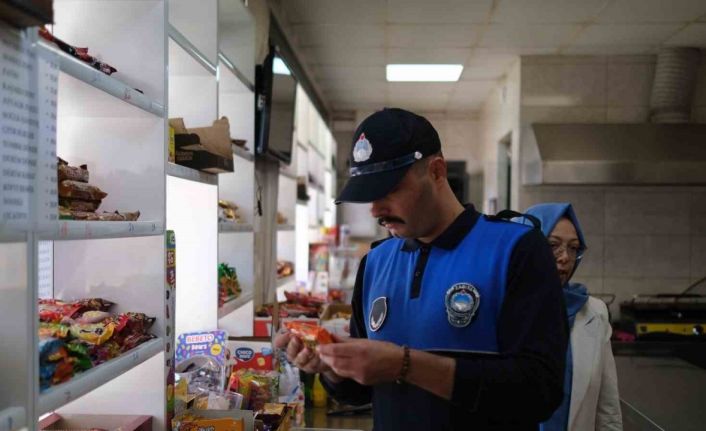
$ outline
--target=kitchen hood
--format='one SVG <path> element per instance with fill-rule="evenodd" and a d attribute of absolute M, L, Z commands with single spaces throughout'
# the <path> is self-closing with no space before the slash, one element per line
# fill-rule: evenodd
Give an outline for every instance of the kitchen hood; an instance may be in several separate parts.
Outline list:
<path fill-rule="evenodd" d="M 701 60 L 701 50 L 694 48 L 670 48 L 662 48 L 658 55 L 650 102 L 650 122 L 627 124 L 532 124 L 536 146 L 529 145 L 523 152 L 524 167 L 523 180 L 524 185 L 548 184 L 681 185 L 706 185 L 706 124 L 689 123 L 690 113 L 699 64 Z"/>
<path fill-rule="evenodd" d="M 524 183 L 528 185 L 545 184 L 622 184 L 687 185 L 706 184 L 706 124 L 655 124 L 647 123 L 625 124 L 548 124 L 536 123 L 532 125 L 536 140 L 539 160 L 533 160 L 525 164 Z"/>

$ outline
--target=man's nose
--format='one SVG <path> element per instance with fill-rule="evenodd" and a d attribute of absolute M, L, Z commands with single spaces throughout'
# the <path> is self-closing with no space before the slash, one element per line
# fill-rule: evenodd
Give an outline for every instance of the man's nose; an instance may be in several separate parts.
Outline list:
<path fill-rule="evenodd" d="M 384 197 L 383 199 L 379 199 L 372 202 L 371 211 L 371 215 L 374 217 L 378 217 L 384 214 L 385 206 Z"/>

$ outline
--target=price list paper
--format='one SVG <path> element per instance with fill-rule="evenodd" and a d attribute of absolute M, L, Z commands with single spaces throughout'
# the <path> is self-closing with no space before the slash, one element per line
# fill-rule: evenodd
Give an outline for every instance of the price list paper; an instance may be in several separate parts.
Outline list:
<path fill-rule="evenodd" d="M 56 113 L 58 78 L 58 61 L 50 56 L 37 56 L 30 33 L 17 31 L 7 27 L 0 27 L 0 97 L 2 101 L 0 108 L 0 192 L 0 230 L 7 228 L 21 230 L 35 229 L 57 218 L 56 171 Z"/>

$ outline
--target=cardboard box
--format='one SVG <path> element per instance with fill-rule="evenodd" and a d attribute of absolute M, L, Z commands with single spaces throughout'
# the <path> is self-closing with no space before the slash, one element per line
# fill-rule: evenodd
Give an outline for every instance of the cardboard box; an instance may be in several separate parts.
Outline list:
<path fill-rule="evenodd" d="M 73 431 L 88 430 L 96 428 L 125 431 L 152 431 L 152 416 L 118 415 L 61 415 L 53 413 L 48 416 L 39 422 L 39 430 L 69 430 Z"/>
<path fill-rule="evenodd" d="M 194 169 L 216 174 L 219 173 L 233 172 L 234 164 L 232 157 L 230 159 L 222 156 L 211 151 L 201 144 L 199 136 L 191 133 L 187 134 L 176 133 L 175 136 L 175 157 L 176 163 Z"/>
<path fill-rule="evenodd" d="M 320 317 L 321 321 L 331 320 L 337 313 L 342 312 L 352 314 L 352 306 L 349 304 L 326 304 L 322 313 Z"/>
<path fill-rule="evenodd" d="M 270 371 L 274 370 L 274 358 L 272 344 L 271 342 L 248 341 L 233 341 L 229 340 L 227 343 L 228 349 L 232 352 L 231 359 L 233 372 L 240 369 L 250 369 Z"/>
<path fill-rule="evenodd" d="M 248 410 L 200 410 L 194 409 L 187 412 L 189 413 L 206 419 L 199 420 L 199 430 L 222 431 L 254 431 L 254 419 L 253 412 Z M 218 420 L 224 418 L 240 420 L 241 427 L 236 426 L 235 428 L 230 427 L 225 429 Z"/>

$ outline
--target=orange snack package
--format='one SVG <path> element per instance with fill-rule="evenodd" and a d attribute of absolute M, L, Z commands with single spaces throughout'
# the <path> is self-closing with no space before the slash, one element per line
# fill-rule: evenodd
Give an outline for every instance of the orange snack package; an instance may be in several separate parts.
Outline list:
<path fill-rule="evenodd" d="M 310 348 L 314 348 L 320 344 L 328 344 L 334 342 L 330 333 L 325 329 L 317 325 L 308 322 L 294 321 L 284 322 L 285 327 L 294 335 L 300 339 Z"/>

